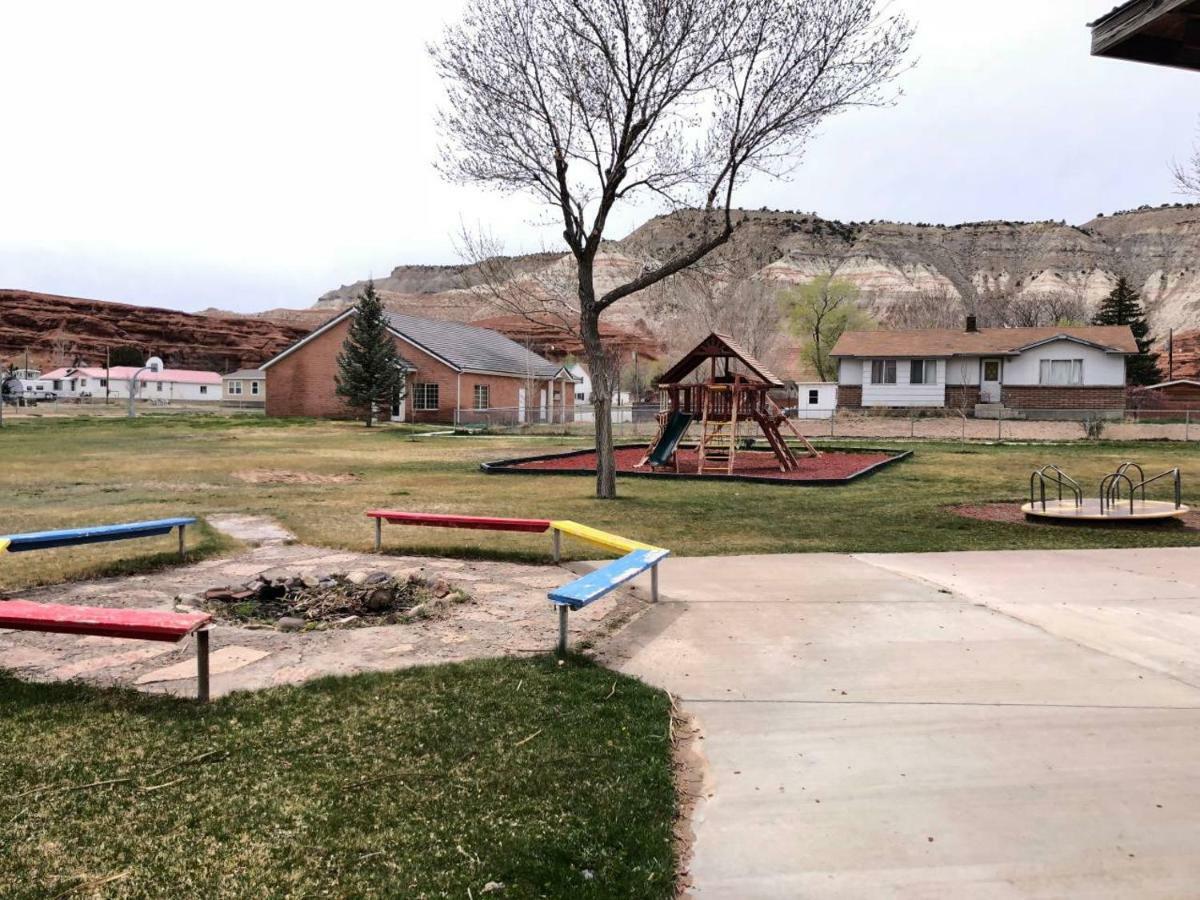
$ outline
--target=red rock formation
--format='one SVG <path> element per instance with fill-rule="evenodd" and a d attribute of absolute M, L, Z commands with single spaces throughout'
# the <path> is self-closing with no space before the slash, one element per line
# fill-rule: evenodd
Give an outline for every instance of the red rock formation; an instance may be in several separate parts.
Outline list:
<path fill-rule="evenodd" d="M 144 356 L 157 355 L 170 367 L 225 371 L 257 366 L 307 333 L 310 328 L 236 314 L 198 315 L 163 309 L 43 294 L 19 290 L 0 290 L 0 362 L 23 365 L 27 351 L 31 365 L 45 368 L 79 361 L 93 365 L 104 364 L 106 349 L 133 348 Z"/>

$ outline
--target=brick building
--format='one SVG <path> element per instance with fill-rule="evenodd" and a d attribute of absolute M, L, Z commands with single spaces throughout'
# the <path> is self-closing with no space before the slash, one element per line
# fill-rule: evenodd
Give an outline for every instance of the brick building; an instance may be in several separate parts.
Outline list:
<path fill-rule="evenodd" d="M 846 332 L 831 351 L 839 366 L 838 408 L 946 408 L 981 416 L 1003 415 L 1005 410 L 1020 410 L 1026 417 L 1067 418 L 1095 415 L 1121 416 L 1126 406 L 1126 359 L 1139 351 L 1129 326 L 1099 326 L 1028 328 L 977 328 L 971 316 L 965 330 L 935 329 L 900 331 Z"/>
<path fill-rule="evenodd" d="M 561 365 L 550 362 L 495 331 L 474 326 L 392 313 L 388 314 L 389 330 L 406 369 L 405 396 L 393 403 L 390 417 L 394 421 L 452 424 L 511 424 L 572 421 L 574 412 L 573 379 Z M 337 358 L 345 342 L 354 308 L 346 310 L 264 364 L 266 379 L 266 413 L 272 416 L 353 417 L 342 398 L 335 393 Z"/>

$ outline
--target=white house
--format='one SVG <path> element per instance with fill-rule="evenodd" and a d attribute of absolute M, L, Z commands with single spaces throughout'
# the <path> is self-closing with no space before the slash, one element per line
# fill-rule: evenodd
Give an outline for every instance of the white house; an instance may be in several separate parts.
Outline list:
<path fill-rule="evenodd" d="M 1126 405 L 1126 359 L 1139 351 L 1129 326 L 1101 326 L 977 329 L 971 316 L 965 330 L 937 329 L 898 331 L 846 332 L 830 354 L 838 363 L 838 407 L 843 408 L 948 408 L 993 416 L 1003 409 L 1042 413 L 1049 417 L 1091 414 L 1121 415 Z"/>
<path fill-rule="evenodd" d="M 575 403 L 575 422 L 590 422 L 594 420 L 593 406 L 593 388 L 590 376 L 585 368 L 577 362 L 564 367 L 574 381 Z M 613 393 L 612 419 L 614 423 L 629 423 L 633 421 L 633 398 L 632 393 L 618 390 Z"/>
<path fill-rule="evenodd" d="M 130 381 L 140 368 L 125 366 L 107 367 L 73 367 L 61 368 L 41 375 L 38 383 L 49 384 L 49 389 L 61 399 L 127 399 L 130 395 Z M 222 398 L 222 382 L 219 373 L 196 370 L 162 369 L 157 372 L 146 370 L 137 378 L 136 399 L 167 404 L 174 402 L 219 402 Z"/>

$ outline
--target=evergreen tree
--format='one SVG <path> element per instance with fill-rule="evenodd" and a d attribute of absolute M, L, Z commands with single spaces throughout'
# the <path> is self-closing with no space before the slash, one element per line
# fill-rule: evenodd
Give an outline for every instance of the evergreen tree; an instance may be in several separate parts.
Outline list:
<path fill-rule="evenodd" d="M 1140 300 L 1140 295 L 1129 284 L 1126 278 L 1121 277 L 1112 292 L 1102 301 L 1093 321 L 1097 325 L 1128 325 L 1135 338 L 1139 353 L 1129 358 L 1127 364 L 1127 380 L 1134 385 L 1149 385 L 1158 383 L 1162 379 L 1157 364 L 1158 354 L 1151 351 L 1154 342 Z"/>
<path fill-rule="evenodd" d="M 383 306 L 370 280 L 358 297 L 347 338 L 337 360 L 336 393 L 363 417 L 367 427 L 372 427 L 377 406 L 390 407 L 396 395 L 403 396 L 404 376 L 401 360 L 389 331 Z"/>

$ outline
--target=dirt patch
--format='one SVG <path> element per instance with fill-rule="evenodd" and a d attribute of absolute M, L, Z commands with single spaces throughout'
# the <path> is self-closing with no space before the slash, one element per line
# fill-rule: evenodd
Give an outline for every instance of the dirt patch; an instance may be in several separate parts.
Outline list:
<path fill-rule="evenodd" d="M 260 574 L 252 582 L 209 589 L 201 594 L 175 598 L 177 603 L 213 613 L 220 620 L 243 625 L 268 624 L 285 631 L 306 631 L 334 627 L 355 627 L 401 624 L 443 615 L 455 604 L 471 601 L 470 595 L 441 578 L 431 582 L 416 572 L 394 575 L 384 571 L 302 575 L 272 570 Z"/>
<path fill-rule="evenodd" d="M 1102 522 L 1093 520 L 1075 521 L 1057 521 L 1027 517 L 1021 510 L 1021 501 L 974 504 L 962 504 L 945 507 L 951 512 L 962 517 L 987 522 L 1043 527 L 1098 528 L 1142 531 L 1152 529 L 1192 532 L 1200 532 L 1200 513 L 1193 511 L 1178 519 L 1132 523 L 1125 521 Z"/>
<path fill-rule="evenodd" d="M 848 452 L 827 452 L 816 458 L 800 457 L 797 470 L 782 473 L 774 453 L 759 451 L 739 451 L 735 458 L 734 475 L 741 478 L 775 479 L 800 482 L 833 482 L 847 480 L 875 466 L 893 459 L 895 455 L 880 451 Z M 645 447 L 626 447 L 615 450 L 618 472 L 630 474 L 650 474 L 671 477 L 682 475 L 696 476 L 699 461 L 697 449 L 681 449 L 678 454 L 680 473 L 670 470 L 656 470 L 638 465 L 647 452 Z M 515 463 L 504 467 L 520 471 L 546 471 L 550 472 L 595 471 L 596 457 L 594 451 Z M 723 474 L 705 473 L 705 477 L 722 478 Z"/>
<path fill-rule="evenodd" d="M 676 897 L 690 898 L 693 885 L 690 868 L 694 850 L 695 834 L 693 825 L 698 807 L 713 795 L 713 787 L 708 766 L 701 747 L 703 736 L 698 720 L 678 707 L 672 695 L 670 730 L 672 746 L 673 779 L 676 793 L 676 808 L 673 826 L 673 839 L 676 861 Z"/>
<path fill-rule="evenodd" d="M 235 471 L 231 474 L 237 480 L 251 484 L 293 484 L 312 485 L 353 483 L 359 481 L 359 476 L 353 473 L 322 474 L 284 470 L 251 469 Z"/>

